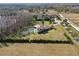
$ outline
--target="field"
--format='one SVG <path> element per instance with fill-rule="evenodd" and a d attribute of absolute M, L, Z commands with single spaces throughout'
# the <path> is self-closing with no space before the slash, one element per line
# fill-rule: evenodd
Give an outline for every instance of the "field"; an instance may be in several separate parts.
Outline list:
<path fill-rule="evenodd" d="M 65 13 L 63 15 L 68 18 L 75 24 L 79 27 L 79 14 L 73 13 L 67 13 L 69 14 Z"/>
<path fill-rule="evenodd" d="M 67 56 L 72 55 L 79 55 L 79 50 L 77 49 L 78 48 L 73 45 L 69 44 L 19 44 L 15 43 L 17 44 L 8 44 L 9 46 L 8 47 L 4 47 L 0 48 L 0 55 L 31 55 L 29 56 L 34 55 L 36 55 L 34 56 L 39 55 L 39 56 L 42 55 L 40 56 L 47 55 L 69 55 Z"/>
<path fill-rule="evenodd" d="M 48 55 L 47 56 L 51 55 L 49 56 L 56 55 L 61 55 L 66 56 L 64 55 L 68 56 L 73 55 L 77 55 L 78 57 L 79 53 L 79 49 L 77 48 L 78 47 L 73 44 L 69 43 L 68 44 L 64 43 L 63 44 L 61 43 L 50 43 L 52 44 L 48 43 L 19 43 L 9 44 L 8 42 L 6 47 L 4 44 L 4 47 L 1 43 L 0 46 L 1 46 L 0 49 L 0 55 L 13 55 L 11 56 L 16 55 L 16 56 L 20 55 L 18 56 L 22 55 L 25 56 L 23 55 L 28 55 L 32 56 L 30 55 L 34 56 L 38 55 L 41 56 L 39 55 L 43 56 L 46 55 L 44 56 Z M 41 34 L 34 34 L 32 33 L 23 37 L 22 36 L 20 37 L 17 35 L 16 34 L 13 38 L 13 36 L 9 37 L 9 38 L 13 39 L 11 38 L 16 39 L 24 39 L 22 38 L 26 39 L 29 38 L 31 40 L 36 40 L 34 39 L 38 40 L 42 39 L 43 40 L 55 40 L 64 41 L 68 41 L 68 38 L 63 34 L 67 32 L 63 26 L 61 25 L 57 25 L 55 26 L 56 30 L 54 29 L 53 29 L 49 31 L 47 32 L 49 33 Z M 45 21 L 44 26 L 48 27 L 49 26 L 54 24 L 51 24 L 47 21 Z M 39 21 L 37 21 L 37 24 L 41 24 L 41 22 Z M 68 14 L 67 16 L 69 17 Z M 70 17 L 72 17 L 71 15 Z M 76 17 L 75 15 L 74 17 Z M 72 20 L 71 18 L 70 20 Z"/>

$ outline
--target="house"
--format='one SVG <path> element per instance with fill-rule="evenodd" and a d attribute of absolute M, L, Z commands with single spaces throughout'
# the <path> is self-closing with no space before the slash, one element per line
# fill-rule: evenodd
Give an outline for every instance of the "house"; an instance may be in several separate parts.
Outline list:
<path fill-rule="evenodd" d="M 45 19 L 45 15 L 38 15 L 37 18 L 39 20 L 44 20 Z"/>
<path fill-rule="evenodd" d="M 38 33 L 39 29 L 40 31 L 41 25 L 37 24 L 27 30 L 29 33 L 36 33 L 34 34 Z"/>
<path fill-rule="evenodd" d="M 40 34 L 41 34 L 44 33 L 42 34 L 49 33 L 47 32 L 55 27 L 52 26 L 48 26 L 50 27 L 45 27 L 39 28 L 41 29 L 37 32 Z"/>
<path fill-rule="evenodd" d="M 48 27 L 46 27 L 42 26 L 38 24 L 34 26 L 35 30 L 34 28 L 34 33 L 39 33 L 37 34 L 46 33 L 53 28 L 52 26 Z"/>
<path fill-rule="evenodd" d="M 37 29 L 40 29 L 41 25 L 37 24 L 33 26 Z"/>

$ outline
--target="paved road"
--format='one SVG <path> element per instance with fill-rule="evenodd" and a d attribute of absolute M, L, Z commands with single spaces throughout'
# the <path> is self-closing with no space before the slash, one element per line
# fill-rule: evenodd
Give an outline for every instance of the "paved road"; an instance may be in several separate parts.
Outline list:
<path fill-rule="evenodd" d="M 76 25 L 71 21 L 67 18 L 65 17 L 61 14 L 59 14 L 61 18 L 69 20 L 67 22 L 74 28 L 79 32 L 79 27 Z"/>

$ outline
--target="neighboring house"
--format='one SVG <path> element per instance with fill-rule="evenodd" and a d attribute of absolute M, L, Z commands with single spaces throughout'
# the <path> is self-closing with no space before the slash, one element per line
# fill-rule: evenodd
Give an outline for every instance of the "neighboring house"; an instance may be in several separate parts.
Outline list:
<path fill-rule="evenodd" d="M 37 18 L 39 20 L 46 20 L 51 21 L 55 21 L 55 17 L 50 15 L 38 15 Z"/>
<path fill-rule="evenodd" d="M 45 16 L 43 15 L 38 15 L 37 18 L 38 20 L 42 20 L 45 19 Z"/>

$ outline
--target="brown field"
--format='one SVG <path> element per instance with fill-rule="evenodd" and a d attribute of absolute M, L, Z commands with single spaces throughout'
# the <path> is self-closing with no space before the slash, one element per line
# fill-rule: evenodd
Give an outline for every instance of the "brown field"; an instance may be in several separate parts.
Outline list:
<path fill-rule="evenodd" d="M 42 55 L 40 56 L 49 55 L 68 55 L 66 56 L 73 55 L 79 55 L 79 50 L 77 49 L 78 48 L 73 45 L 69 44 L 8 44 L 9 46 L 8 47 L 4 47 L 0 48 L 0 55 L 13 55 L 11 56 L 17 55 L 15 56 L 22 55 L 32 55 L 30 56 L 36 55 L 40 55 L 38 56 Z"/>
<path fill-rule="evenodd" d="M 75 24 L 79 27 L 79 14 L 74 13 L 70 13 L 66 14 L 68 13 L 63 13 L 64 16 L 68 18 Z"/>
<path fill-rule="evenodd" d="M 58 12 L 52 9 L 49 9 L 47 13 L 45 14 L 53 15 L 58 14 Z"/>

